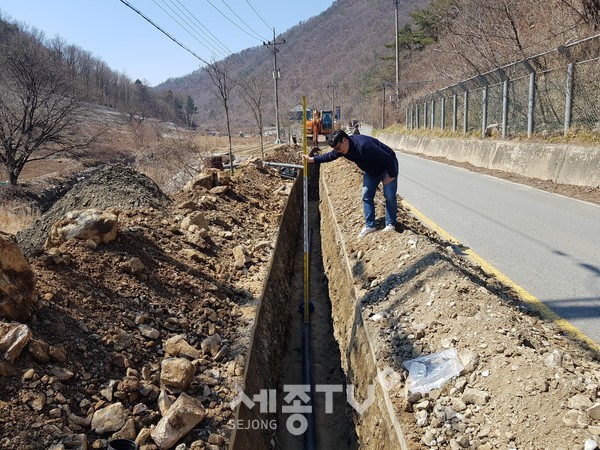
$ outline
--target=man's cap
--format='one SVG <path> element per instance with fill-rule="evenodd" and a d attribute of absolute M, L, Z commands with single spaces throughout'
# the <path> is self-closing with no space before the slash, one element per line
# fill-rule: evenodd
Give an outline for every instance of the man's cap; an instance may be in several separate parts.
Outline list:
<path fill-rule="evenodd" d="M 332 148 L 336 146 L 341 142 L 344 137 L 348 139 L 348 136 L 344 131 L 340 129 L 341 130 L 336 130 L 332 132 L 329 136 L 327 140 L 328 144 Z"/>

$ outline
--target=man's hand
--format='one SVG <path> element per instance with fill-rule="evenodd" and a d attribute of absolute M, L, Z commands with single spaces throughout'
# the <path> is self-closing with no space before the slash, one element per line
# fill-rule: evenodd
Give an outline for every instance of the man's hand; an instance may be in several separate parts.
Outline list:
<path fill-rule="evenodd" d="M 320 152 L 320 148 L 318 147 L 313 147 L 309 153 L 307 154 L 311 157 L 315 157 L 314 156 L 319 154 Z"/>
<path fill-rule="evenodd" d="M 394 181 L 395 177 L 391 177 L 388 175 L 387 174 L 383 181 L 383 184 L 384 186 L 387 185 L 393 181 Z"/>
<path fill-rule="evenodd" d="M 314 158 L 308 155 L 304 154 L 302 154 L 302 159 L 309 163 L 313 163 L 314 162 Z"/>

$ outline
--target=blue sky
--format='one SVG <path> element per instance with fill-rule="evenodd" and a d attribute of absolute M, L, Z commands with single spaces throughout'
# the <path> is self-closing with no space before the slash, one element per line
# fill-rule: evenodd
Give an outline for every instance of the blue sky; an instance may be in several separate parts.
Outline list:
<path fill-rule="evenodd" d="M 74 44 L 106 62 L 112 69 L 125 73 L 134 80 L 139 78 L 154 86 L 171 77 L 183 76 L 199 68 L 203 63 L 159 31 L 141 16 L 119 0 L 1 0 L 0 7 L 3 17 L 43 31 L 48 39 L 59 35 L 70 44 Z M 251 47 L 262 46 L 262 40 L 273 40 L 273 26 L 278 35 L 297 24 L 319 14 L 333 4 L 333 0 L 126 0 L 129 4 L 138 10 L 205 61 L 218 60 L 229 54 Z"/>

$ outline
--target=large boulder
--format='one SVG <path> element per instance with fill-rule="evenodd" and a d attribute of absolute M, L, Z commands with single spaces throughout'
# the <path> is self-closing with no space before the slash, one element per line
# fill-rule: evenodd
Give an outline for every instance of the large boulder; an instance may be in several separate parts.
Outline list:
<path fill-rule="evenodd" d="M 64 219 L 55 222 L 52 226 L 47 240 L 45 246 L 47 248 L 57 247 L 69 239 L 91 240 L 98 244 L 102 244 L 110 242 L 116 238 L 118 230 L 118 216 L 110 212 L 92 209 L 72 211 L 67 213 Z"/>
<path fill-rule="evenodd" d="M 35 276 L 28 262 L 19 248 L 9 235 L 0 232 L 0 316 L 12 320 L 23 322 L 27 321 L 31 317 L 37 297 L 35 286 Z"/>
<path fill-rule="evenodd" d="M 24 348 L 32 337 L 32 333 L 28 326 L 24 324 L 15 325 L 2 323 L 0 321 L 0 357 L 1 357 L 10 362 L 14 362 Z"/>
<path fill-rule="evenodd" d="M 178 390 L 184 390 L 188 388 L 193 380 L 195 372 L 195 367 L 187 358 L 170 357 L 172 358 L 165 358 L 161 363 L 160 381 L 162 386 Z"/>
<path fill-rule="evenodd" d="M 151 433 L 151 436 L 155 443 L 162 449 L 169 449 L 171 448 L 206 416 L 206 412 L 200 400 L 189 396 L 182 392 L 179 397 L 171 406 Z"/>
<path fill-rule="evenodd" d="M 94 412 L 91 423 L 92 430 L 99 434 L 118 431 L 125 425 L 127 418 L 127 409 L 123 406 L 121 402 L 116 402 L 118 403 L 111 404 Z"/>
<path fill-rule="evenodd" d="M 202 188 L 209 190 L 214 187 L 218 185 L 217 169 L 208 169 L 204 170 L 192 178 L 186 185 L 183 190 L 187 191 Z"/>

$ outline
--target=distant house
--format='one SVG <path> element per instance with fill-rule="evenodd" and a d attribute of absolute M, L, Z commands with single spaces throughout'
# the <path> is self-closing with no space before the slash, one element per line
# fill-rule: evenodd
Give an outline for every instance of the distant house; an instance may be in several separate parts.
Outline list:
<path fill-rule="evenodd" d="M 298 105 L 289 110 L 289 120 L 292 121 L 297 121 L 302 122 L 303 118 L 303 108 L 301 104 Z M 306 108 L 307 112 L 307 118 L 311 119 L 312 115 L 312 110 L 308 107 Z"/>

